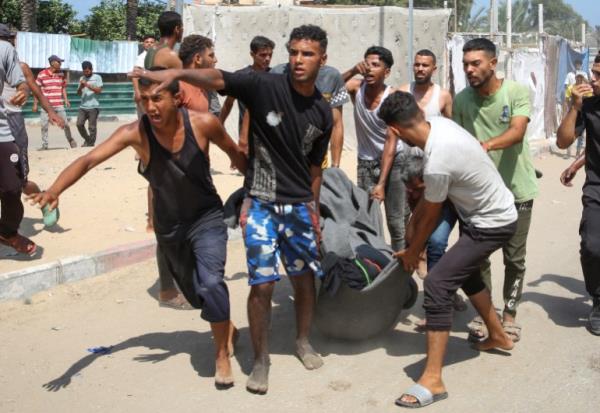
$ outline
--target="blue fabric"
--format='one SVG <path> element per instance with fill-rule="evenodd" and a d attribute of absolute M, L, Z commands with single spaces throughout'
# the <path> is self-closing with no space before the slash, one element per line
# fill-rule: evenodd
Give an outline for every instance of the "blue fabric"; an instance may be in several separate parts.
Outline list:
<path fill-rule="evenodd" d="M 573 72 L 576 70 L 575 65 L 575 61 L 580 60 L 582 61 L 582 66 L 581 70 L 588 72 L 589 64 L 589 49 L 585 49 L 583 53 L 577 51 L 571 47 L 566 39 L 561 39 L 559 49 L 559 58 L 557 71 L 556 98 L 558 102 L 562 102 L 564 100 L 565 88 L 565 81 L 569 72 Z"/>
<path fill-rule="evenodd" d="M 240 223 L 243 230 L 246 250 L 250 286 L 279 280 L 279 262 L 282 261 L 288 276 L 301 275 L 311 270 L 318 277 L 324 276 L 319 261 L 319 253 L 317 245 L 318 218 L 315 212 L 313 202 L 307 203 L 284 204 L 262 201 L 256 198 L 247 197 L 242 207 Z"/>
<path fill-rule="evenodd" d="M 450 234 L 457 220 L 457 215 L 449 203 L 447 201 L 443 207 L 438 225 L 430 236 L 427 246 L 427 265 L 428 271 L 431 271 L 444 254 L 446 250 Z"/>

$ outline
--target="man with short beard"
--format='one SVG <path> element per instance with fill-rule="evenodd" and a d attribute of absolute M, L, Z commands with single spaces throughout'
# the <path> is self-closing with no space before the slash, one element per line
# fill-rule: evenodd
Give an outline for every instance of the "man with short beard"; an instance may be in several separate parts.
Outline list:
<path fill-rule="evenodd" d="M 409 92 L 414 96 L 417 103 L 427 118 L 434 116 L 443 116 L 447 118 L 452 118 L 452 98 L 448 90 L 442 89 L 440 85 L 433 83 L 432 78 L 437 69 L 436 62 L 436 57 L 434 53 L 426 48 L 417 52 L 414 59 L 413 68 L 414 81 L 400 87 L 400 90 Z"/>
<path fill-rule="evenodd" d="M 393 87 L 386 85 L 385 80 L 389 76 L 394 60 L 391 52 L 384 47 L 372 46 L 366 50 L 363 60 L 343 74 L 347 89 L 354 103 L 354 114 L 356 134 L 358 146 L 357 185 L 371 195 L 372 198 L 384 201 L 387 224 L 391 239 L 392 250 L 399 251 L 405 247 L 405 226 L 409 213 L 405 194 L 406 190 L 401 177 L 402 164 L 405 153 L 405 145 L 400 139 L 386 139 L 388 132 L 387 125 L 378 116 L 379 108 L 388 95 L 394 91 Z M 382 164 L 382 159 L 387 157 L 394 161 Z M 363 79 L 352 79 L 358 74 L 362 75 Z"/>
<path fill-rule="evenodd" d="M 181 80 L 209 90 L 218 90 L 220 94 L 235 97 L 245 104 L 250 114 L 250 127 L 248 167 L 244 184 L 248 194 L 243 203 L 240 219 L 246 250 L 250 289 L 248 300 L 248 313 L 250 332 L 254 350 L 254 365 L 246 386 L 248 391 L 259 394 L 267 393 L 270 362 L 268 343 L 271 300 L 276 282 L 280 279 L 279 267 L 282 262 L 294 289 L 294 301 L 296 312 L 296 355 L 308 370 L 320 368 L 324 362 L 308 341 L 316 299 L 314 276 L 323 277 L 319 259 L 319 197 L 322 174 L 321 164 L 328 148 L 333 122 L 330 107 L 315 85 L 319 69 L 326 62 L 327 34 L 319 26 L 303 25 L 292 30 L 288 44 L 290 73 L 286 75 L 263 72 L 232 73 L 211 69 L 168 70 L 163 72 L 135 71 L 134 75 L 162 82 L 159 90 L 175 80 Z"/>
<path fill-rule="evenodd" d="M 529 120 L 530 108 L 528 88 L 511 80 L 503 80 L 496 77 L 495 73 L 497 62 L 495 45 L 487 39 L 478 38 L 468 41 L 463 48 L 463 67 L 470 85 L 455 97 L 453 111 L 453 119 L 464 128 L 477 138 L 496 166 L 506 185 L 514 195 L 516 208 L 518 212 L 517 229 L 514 235 L 503 247 L 505 271 L 503 294 L 505 304 L 502 317 L 504 329 L 514 342 L 520 341 L 521 328 L 515 321 L 518 305 L 521 299 L 525 273 L 526 243 L 531 221 L 533 201 L 538 194 L 538 187 L 528 142 L 524 137 Z M 485 327 L 478 318 L 470 324 L 470 339 L 481 340 L 487 333 Z M 487 259 L 483 266 L 482 275 L 487 288 L 491 290 L 491 278 L 490 263 Z"/>

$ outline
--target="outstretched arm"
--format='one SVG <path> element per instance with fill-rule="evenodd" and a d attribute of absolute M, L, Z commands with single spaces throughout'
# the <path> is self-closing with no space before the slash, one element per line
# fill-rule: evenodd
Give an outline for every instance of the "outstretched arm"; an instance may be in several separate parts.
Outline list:
<path fill-rule="evenodd" d="M 137 144 L 139 141 L 138 120 L 134 122 L 120 127 L 105 141 L 83 156 L 79 157 L 62 171 L 54 182 L 46 191 L 33 195 L 29 198 L 32 204 L 38 204 L 41 208 L 48 204 L 51 210 L 57 207 L 61 193 L 78 181 L 83 176 L 90 170 L 107 159 L 129 146 Z"/>
<path fill-rule="evenodd" d="M 222 90 L 225 86 L 223 76 L 220 70 L 212 69 L 172 69 L 156 71 L 149 71 L 138 68 L 136 68 L 128 75 L 133 78 L 144 78 L 160 84 L 154 89 L 153 93 L 156 93 L 165 88 L 174 81 L 183 81 L 190 84 L 195 85 L 207 90 Z"/>

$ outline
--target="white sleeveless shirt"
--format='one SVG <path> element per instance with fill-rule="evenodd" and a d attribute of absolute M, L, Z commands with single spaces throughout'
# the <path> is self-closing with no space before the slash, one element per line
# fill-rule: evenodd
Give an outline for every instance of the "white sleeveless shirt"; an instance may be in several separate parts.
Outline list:
<path fill-rule="evenodd" d="M 437 84 L 433 84 L 433 91 L 431 97 L 426 106 L 422 109 L 425 114 L 426 119 L 437 116 L 442 116 L 440 105 L 440 95 L 441 87 Z M 410 82 L 410 93 L 414 95 L 415 82 Z"/>
<path fill-rule="evenodd" d="M 387 97 L 391 90 L 391 86 L 387 86 L 381 99 L 378 106 L 373 110 L 369 110 L 365 104 L 364 95 L 366 85 L 364 82 L 355 96 L 354 113 L 355 126 L 358 148 L 358 158 L 362 160 L 380 160 L 383 150 L 386 138 L 387 126 L 384 121 L 379 118 L 378 113 L 382 103 Z M 404 144 L 399 138 L 396 149 L 396 154 L 404 149 Z"/>

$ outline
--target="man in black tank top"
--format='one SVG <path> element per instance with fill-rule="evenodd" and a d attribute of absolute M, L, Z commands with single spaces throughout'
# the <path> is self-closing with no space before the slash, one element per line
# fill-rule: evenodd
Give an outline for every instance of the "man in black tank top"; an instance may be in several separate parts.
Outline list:
<path fill-rule="evenodd" d="M 134 75 L 162 82 L 159 90 L 174 80 L 180 80 L 233 97 L 243 102 L 250 114 L 248 170 L 245 177 L 245 187 L 249 196 L 245 199 L 240 219 L 244 232 L 250 288 L 248 303 L 249 324 L 255 355 L 254 366 L 247 383 L 247 391 L 263 394 L 268 390 L 268 375 L 270 362 L 268 350 L 268 329 L 271 310 L 271 299 L 276 281 L 280 279 L 279 266 L 281 260 L 293 286 L 297 325 L 296 354 L 307 369 L 317 369 L 324 363 L 308 341 L 316 297 L 314 277 L 323 275 L 319 260 L 319 221 L 318 204 L 322 172 L 321 165 L 327 150 L 333 124 L 331 108 L 315 86 L 319 68 L 326 63 L 327 34 L 318 26 L 306 25 L 293 29 L 288 44 L 290 70 L 288 74 L 273 74 L 265 72 L 231 73 L 208 69 L 149 72 L 137 70 Z"/>
<path fill-rule="evenodd" d="M 228 291 L 223 279 L 227 241 L 227 234 L 222 215 L 222 203 L 212 183 L 207 153 L 209 141 L 214 143 L 230 157 L 232 164 L 242 171 L 246 171 L 246 159 L 244 154 L 226 133 L 219 121 L 213 115 L 179 109 L 178 82 L 173 83 L 158 93 L 152 93 L 156 86 L 145 80 L 140 80 L 140 92 L 146 115 L 141 120 L 120 127 L 104 142 L 85 155 L 77 159 L 62 172 L 48 190 L 32 196 L 33 201 L 42 207 L 49 205 L 50 209 L 57 208 L 59 195 L 97 165 L 129 146 L 135 150 L 140 158 L 139 171 L 149 181 L 154 193 L 154 227 L 161 253 L 157 258 L 161 265 L 169 270 L 187 299 L 195 308 L 202 308 L 202 318 L 210 322 L 216 346 L 216 364 L 215 385 L 219 388 L 230 388 L 233 384 L 229 355 L 233 350 L 233 340 L 237 332 L 230 320 L 229 298 Z"/>

